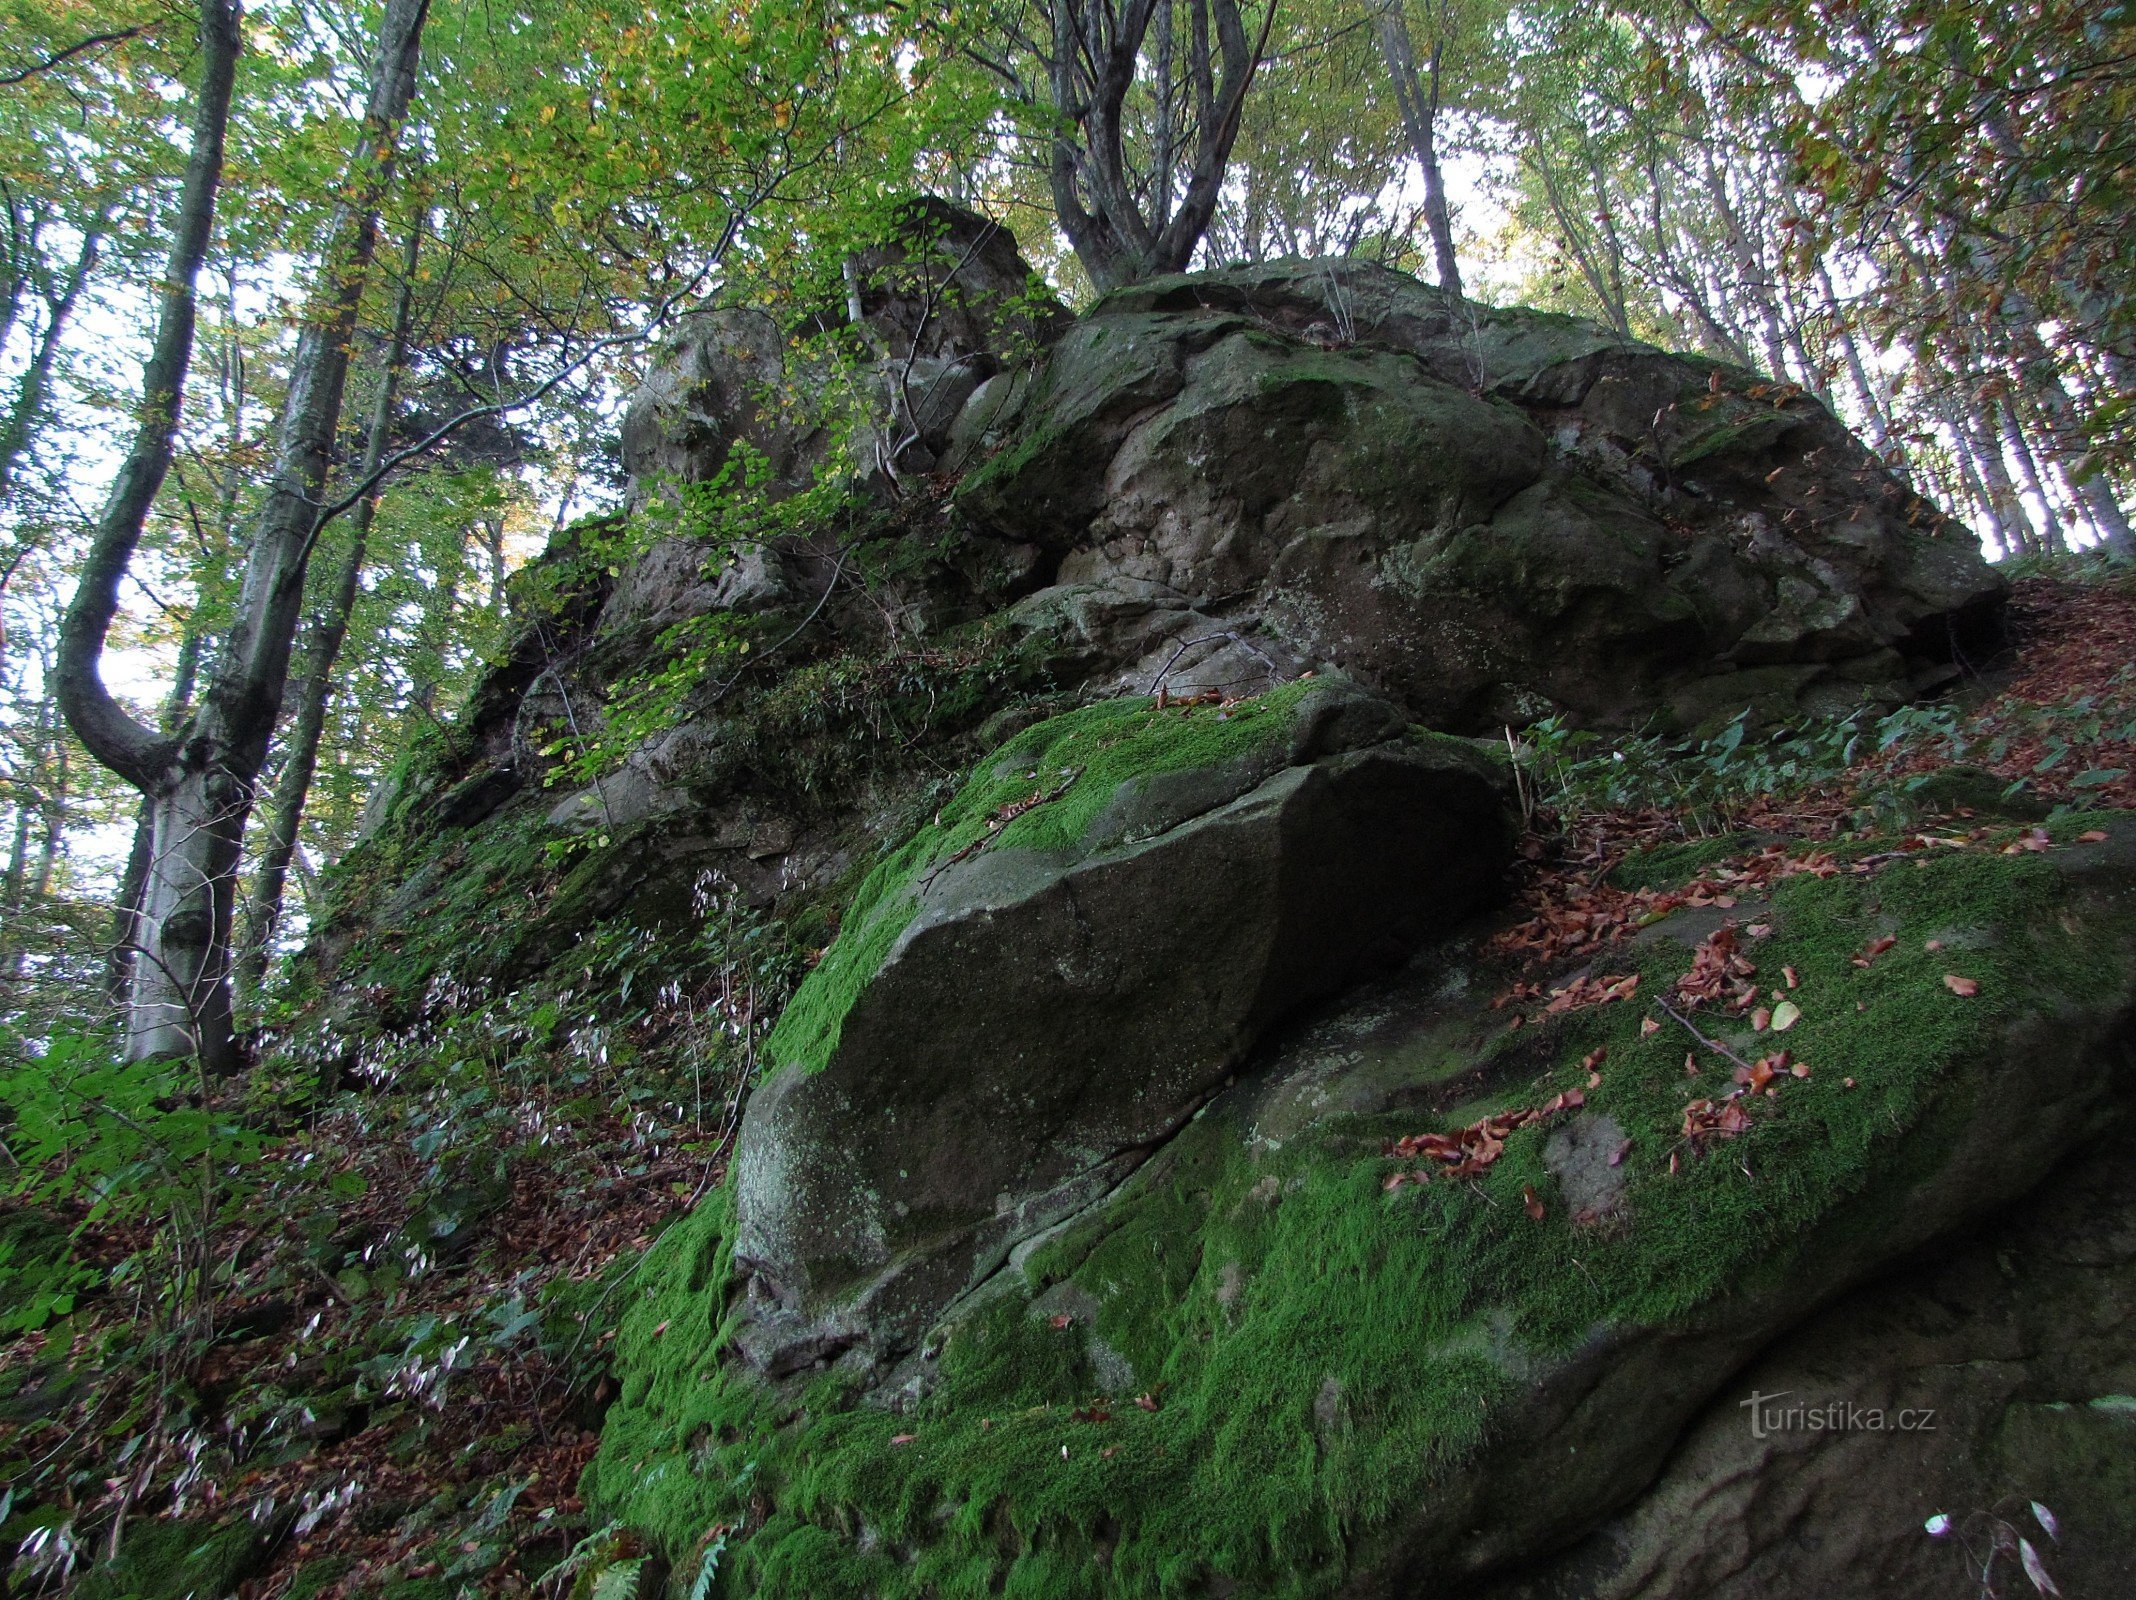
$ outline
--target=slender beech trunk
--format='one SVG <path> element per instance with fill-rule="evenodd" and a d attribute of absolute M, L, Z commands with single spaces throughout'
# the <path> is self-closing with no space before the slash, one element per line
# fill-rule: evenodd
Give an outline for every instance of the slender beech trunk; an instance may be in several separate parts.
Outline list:
<path fill-rule="evenodd" d="M 2021 374 L 2031 398 L 2046 421 L 2052 452 L 2070 485 L 2073 495 L 2107 547 L 2117 555 L 2136 558 L 2136 534 L 2105 473 L 2085 468 L 2086 439 L 2083 424 L 2054 359 L 2035 335 L 2028 339 Z"/>
<path fill-rule="evenodd" d="M 98 261 L 103 241 L 104 217 L 100 213 L 85 234 L 77 257 L 56 292 L 45 294 L 46 315 L 4 420 L 0 418 L 0 504 L 9 499 L 17 481 L 17 472 L 46 405 L 52 371 L 62 339 Z"/>
<path fill-rule="evenodd" d="M 1880 456 L 1886 449 L 1891 436 L 1891 429 L 1880 398 L 1870 380 L 1849 320 L 1840 305 L 1834 283 L 1824 259 L 1820 256 L 1816 266 L 1816 278 L 1825 313 L 1833 329 L 1833 337 L 1862 411 L 1870 442 Z"/>
<path fill-rule="evenodd" d="M 1373 20 L 1384 63 L 1389 74 L 1412 153 L 1419 166 L 1423 184 L 1425 221 L 1432 241 L 1439 286 L 1458 297 L 1463 291 L 1438 148 L 1437 117 L 1442 98 L 1443 30 L 1435 30 L 1425 67 L 1420 71 L 1402 0 L 1374 0 Z"/>
<path fill-rule="evenodd" d="M 12 982 L 20 976 L 26 948 L 22 933 L 23 913 L 32 898 L 29 854 L 34 825 L 40 813 L 49 811 L 45 768 L 46 754 L 51 742 L 51 708 L 48 700 L 40 705 L 26 745 L 28 773 L 16 782 L 10 844 L 4 873 L 0 873 L 0 934 L 0 982 Z"/>
<path fill-rule="evenodd" d="M 134 435 L 97 523 L 61 630 L 55 687 L 66 719 L 95 758 L 152 798 L 177 748 L 175 740 L 147 735 L 109 693 L 100 676 L 103 644 L 118 606 L 119 589 L 140 538 L 147 515 L 169 469 L 193 345 L 197 279 L 211 236 L 241 32 L 238 0 L 199 0 L 200 75 L 172 245 L 161 287 L 157 325 L 145 367 Z M 130 1019 L 130 1035 L 144 1038 L 159 1021 L 184 1029 L 187 1016 L 165 1017 L 158 1013 Z"/>
<path fill-rule="evenodd" d="M 376 244 L 378 208 L 390 182 L 398 127 L 412 98 L 427 0 L 387 0 L 366 112 L 341 206 L 329 225 L 319 271 L 293 357 L 273 470 L 252 534 L 231 621 L 197 705 L 176 738 L 165 738 L 134 721 L 108 692 L 99 673 L 103 644 L 154 485 L 136 501 L 131 458 L 114 498 L 117 510 L 100 528 L 62 632 L 61 689 L 69 720 L 94 756 L 140 788 L 152 804 L 152 838 L 128 1000 L 128 1058 L 198 1053 L 213 1071 L 238 1066 L 229 981 L 231 929 L 243 831 L 281 702 L 342 401 L 358 307 Z M 181 216 L 198 223 L 175 252 L 166 305 L 183 305 L 183 340 L 174 341 L 178 377 L 190 352 L 193 290 L 212 209 L 229 97 L 225 76 L 211 127 L 215 159 L 197 183 L 190 167 Z M 148 384 L 148 394 L 169 393 L 153 464 L 156 483 L 167 468 L 178 386 Z M 217 12 L 232 24 L 229 50 L 210 53 L 210 61 L 235 62 L 234 8 Z"/>
<path fill-rule="evenodd" d="M 333 673 L 345 640 L 359 586 L 380 491 L 376 488 L 355 505 L 348 547 L 321 612 L 314 622 L 298 691 L 296 713 L 266 819 L 266 831 L 247 907 L 238 968 L 240 989 L 255 992 L 264 980 L 305 805 L 310 792 L 333 685 Z M 409 343 L 420 232 L 420 224 L 411 228 L 403 258 L 400 285 L 390 337 L 367 425 L 360 478 L 372 478 L 386 455 Z"/>
<path fill-rule="evenodd" d="M 2046 548 L 2054 553 L 2067 551 L 2067 541 L 2061 529 L 2061 510 L 2049 493 L 2036 458 L 2014 407 L 2006 402 L 1998 407 L 2005 445 L 2018 464 L 2020 476 L 2039 509 L 2041 538 Z"/>

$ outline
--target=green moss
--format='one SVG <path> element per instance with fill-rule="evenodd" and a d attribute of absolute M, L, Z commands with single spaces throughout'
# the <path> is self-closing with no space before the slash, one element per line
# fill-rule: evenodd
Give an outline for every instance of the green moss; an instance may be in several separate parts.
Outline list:
<path fill-rule="evenodd" d="M 1725 1085 L 1722 1063 L 1686 1078 L 1681 1030 L 1640 1033 L 1649 1006 L 1598 1006 L 1487 1048 L 1509 1066 L 1495 1101 L 1528 1105 L 1576 1081 L 1585 1052 L 1607 1045 L 1603 1082 L 1588 1098 L 1631 1139 L 1625 1200 L 1609 1227 L 1573 1226 L 1542 1157 L 1548 1127 L 1520 1129 L 1481 1185 L 1381 1188 L 1380 1139 L 1435 1124 L 1414 1113 L 1329 1122 L 1274 1149 L 1220 1102 L 1147 1165 L 1120 1198 L 1034 1256 L 1021 1282 L 953 1328 L 935 1393 L 904 1416 L 858 1407 L 835 1379 L 791 1403 L 722 1362 L 729 1201 L 707 1204 L 654 1247 L 618 1342 L 623 1388 L 585 1487 L 598 1514 L 622 1517 L 679 1558 L 716 1524 L 749 1529 L 729 1545 L 722 1592 L 766 1597 L 1164 1596 L 1203 1592 L 1218 1577 L 1256 1594 L 1306 1597 L 1339 1587 L 1345 1548 L 1423 1500 L 1486 1439 L 1496 1409 L 1527 1392 L 1529 1362 L 1571 1351 L 1600 1328 L 1676 1324 L 1858 1231 L 1885 1228 L 1910 1179 L 1939 1162 L 2011 1020 L 2122 984 L 2134 929 L 2071 917 L 2064 878 L 2040 857 L 1954 852 L 1866 877 L 1787 879 L 1764 914 L 1776 931 L 1750 948 L 1765 983 L 1793 965 L 1803 1017 L 1786 1042 L 1814 1071 L 1756 1106 L 1752 1131 L 1702 1157 L 1679 1138 L 1684 1103 Z M 1688 965 L 1687 947 L 1662 940 L 1626 953 L 1653 993 Z M 1849 958 L 1885 931 L 1900 942 L 1866 969 Z M 1952 969 L 1979 980 L 1980 994 L 1961 1000 L 1940 981 Z M 1522 1208 L 1530 1186 L 1549 1208 L 1538 1224 Z"/>
<path fill-rule="evenodd" d="M 1751 846 L 1750 836 L 1739 832 L 1661 845 L 1633 853 L 1612 869 L 1607 880 L 1618 888 L 1634 891 L 1644 888 L 1657 888 L 1683 883 L 1730 856 L 1744 853 Z"/>
<path fill-rule="evenodd" d="M 1134 697 L 1102 702 L 1030 727 L 977 765 L 974 775 L 932 821 L 882 861 L 859 886 L 838 936 L 782 1015 L 765 1049 L 769 1064 L 822 1068 L 836 1047 L 844 1016 L 918 911 L 918 890 L 929 869 L 977 846 L 1054 851 L 1072 849 L 1122 785 L 1136 778 L 1219 763 L 1288 738 L 1290 710 L 1314 685 L 1302 681 L 1234 705 L 1158 708 L 1153 699 Z M 1004 823 L 998 822 L 1006 807 L 1040 801 Z"/>
<path fill-rule="evenodd" d="M 197 1522 L 150 1520 L 137 1523 L 126 1535 L 117 1560 L 94 1566 L 77 1581 L 72 1593 L 81 1600 L 221 1600 L 234 1592 L 251 1567 L 262 1542 L 259 1530 L 242 1521 L 210 1529 Z"/>

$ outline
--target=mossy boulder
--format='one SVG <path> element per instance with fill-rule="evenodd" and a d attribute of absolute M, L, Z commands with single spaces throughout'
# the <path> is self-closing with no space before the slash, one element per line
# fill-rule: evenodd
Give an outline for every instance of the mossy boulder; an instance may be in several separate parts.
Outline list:
<path fill-rule="evenodd" d="M 1509 857 L 1512 828 L 1493 758 L 1461 741 L 1411 734 L 1398 708 L 1343 683 L 1302 682 L 1254 700 L 1167 707 L 1145 700 L 1103 703 L 1032 727 L 988 758 L 940 819 L 889 857 L 859 891 L 838 939 L 791 1003 L 765 1048 L 774 1071 L 752 1096 L 736 1153 L 737 1256 L 746 1273 L 748 1319 L 738 1343 L 764 1370 L 780 1374 L 846 1354 L 877 1368 L 903 1357 L 947 1308 L 999 1269 L 1014 1247 L 1111 1190 L 1208 1098 L 1261 1034 L 1286 1014 L 1458 925 L 1488 900 Z"/>
<path fill-rule="evenodd" d="M 2136 996 L 2136 819 L 2061 824 L 2048 854 L 1985 847 L 1784 879 L 1765 901 L 1680 913 L 1598 963 L 1547 979 L 1639 976 L 1629 996 L 1508 1025 L 1490 969 L 1446 946 L 1272 1035 L 1224 1088 L 1109 1192 L 1027 1244 L 922 1340 L 927 1382 L 836 1367 L 804 1388 L 769 1383 L 736 1352 L 752 1312 L 740 1302 L 735 1195 L 702 1207 L 656 1246 L 618 1340 L 622 1393 L 585 1486 L 594 1508 L 645 1530 L 686 1572 L 709 1530 L 747 1528 L 722 1555 L 722 1592 L 763 1597 L 1473 1595 L 1799 1595 L 1831 1587 L 1726 1588 L 1720 1568 L 1678 1560 L 1668 1581 L 1601 1586 L 1581 1540 L 1639 1497 L 1701 1416 L 1726 1427 L 1738 1373 L 1847 1291 L 1978 1228 L 2127 1116 Z M 1701 1031 L 1747 1059 L 1784 1042 L 1809 1075 L 1785 1073 L 1732 1139 L 1686 1138 L 1686 1104 L 1724 1092 L 1732 1069 L 1657 1007 L 1710 931 L 1732 916 L 1763 984 L 1791 970 L 1802 1019 L 1778 1042 L 1738 1014 L 1700 1013 Z M 1400 1184 L 1386 1140 L 1555 1105 L 1514 1130 L 1475 1180 Z M 1954 1459 L 2099 1450 L 2101 1427 L 2019 1407 L 1998 1428 L 1938 1436 Z M 2090 1378 L 2020 1399 L 2088 1404 Z M 1937 1596 L 1949 1574 L 1878 1592 Z M 1862 966 L 1854 958 L 1886 934 L 1898 941 Z"/>
<path fill-rule="evenodd" d="M 1915 497 L 1811 395 L 1752 373 L 1658 350 L 1572 318 L 1465 303 L 1387 269 L 1346 261 L 1286 261 L 1159 280 L 1104 299 L 1045 356 L 1022 391 L 992 399 L 983 432 L 1000 444 L 966 472 L 958 501 L 984 527 L 1053 552 L 1059 582 L 1087 595 L 1157 585 L 1193 607 L 1205 655 L 1242 635 L 1287 670 L 1332 661 L 1437 727 L 1477 732 L 1559 711 L 1592 723 L 1635 725 L 1658 713 L 1688 728 L 1754 704 L 1768 717 L 1903 701 L 1992 639 L 2003 589 L 1966 531 Z M 1139 689 L 1174 656 L 1170 635 L 1096 667 Z M 1192 685 L 1201 659 L 1175 662 Z"/>

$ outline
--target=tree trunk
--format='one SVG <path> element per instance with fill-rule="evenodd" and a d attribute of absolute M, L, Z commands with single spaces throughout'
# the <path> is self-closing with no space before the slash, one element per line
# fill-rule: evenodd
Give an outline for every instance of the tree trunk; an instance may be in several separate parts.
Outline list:
<path fill-rule="evenodd" d="M 313 632 L 285 757 L 277 780 L 248 905 L 237 979 L 244 990 L 256 991 L 265 976 L 300 824 L 313 779 L 335 671 L 359 588 L 380 491 L 373 490 L 354 507 L 349 546 Z M 368 423 L 359 477 L 366 480 L 376 474 L 387 451 L 398 386 L 406 361 L 421 233 L 419 225 L 409 231 L 392 329 Z"/>
<path fill-rule="evenodd" d="M 153 852 L 153 808 L 145 795 L 138 805 L 132 842 L 114 903 L 107 955 L 107 983 L 113 1003 L 123 1004 L 131 977 L 134 947 L 140 932 L 139 920 L 149 865 Z M 202 646 L 200 622 L 197 613 L 189 615 L 180 638 L 172 685 L 159 717 L 159 726 L 167 736 L 175 732 L 190 712 Z"/>
<path fill-rule="evenodd" d="M 1436 117 L 1441 101 L 1443 38 L 1434 36 L 1425 71 L 1420 75 L 1402 0 L 1377 0 L 1373 18 L 1383 60 L 1388 70 L 1413 157 L 1419 165 L 1423 183 L 1425 220 L 1432 240 L 1439 286 L 1458 297 L 1463 293 L 1437 145 Z"/>
<path fill-rule="evenodd" d="M 2049 493 L 2014 406 L 2004 403 L 1998 407 L 2004 438 L 2010 453 L 2018 463 L 2021 477 L 2039 508 L 2041 517 L 2041 536 L 2046 549 L 2056 553 L 2067 552 L 2067 542 L 2061 530 L 2060 509 Z"/>
<path fill-rule="evenodd" d="M 1826 263 L 1820 255 L 1817 262 L 1816 275 L 1824 310 L 1831 323 L 1844 365 L 1863 411 L 1865 428 L 1870 442 L 1880 456 L 1888 447 L 1891 431 L 1881 400 L 1870 380 L 1851 326 L 1839 303 L 1835 287 Z"/>
<path fill-rule="evenodd" d="M 18 466 L 35 432 L 49 389 L 51 373 L 63 336 L 100 254 L 103 237 L 103 219 L 101 215 L 85 235 L 77 257 L 58 294 L 46 294 L 46 318 L 17 386 L 16 395 L 0 428 L 0 504 L 8 500 L 14 490 Z"/>
<path fill-rule="evenodd" d="M 140 931 L 127 993 L 127 1059 L 199 1055 L 211 1071 L 228 1072 L 238 1065 L 227 971 L 227 942 L 249 793 L 233 773 L 204 750 L 188 759 L 148 799 L 151 841 L 137 924 Z"/>
<path fill-rule="evenodd" d="M 330 223 L 311 300 L 291 365 L 273 474 L 253 531 L 229 629 L 199 702 L 178 738 L 163 738 L 136 723 L 110 695 L 99 674 L 102 647 L 148 503 L 143 497 L 129 524 L 101 528 L 62 634 L 62 688 L 70 721 L 98 759 L 136 784 L 151 801 L 152 835 L 129 1000 L 128 1058 L 197 1052 L 212 1071 L 239 1064 L 231 1019 L 230 934 L 243 829 L 283 696 L 309 560 L 321 526 L 319 507 L 339 418 L 358 306 L 376 245 L 378 209 L 391 179 L 397 131 L 412 97 L 428 0 L 387 0 L 366 113 L 340 209 Z M 170 281 L 186 312 L 182 355 L 190 355 L 192 284 L 200 262 L 197 248 Z M 211 217 L 216 168 L 197 186 L 189 169 L 186 195 Z M 214 128 L 217 156 L 228 103 L 226 83 Z M 167 425 L 154 476 L 169 465 Z"/>

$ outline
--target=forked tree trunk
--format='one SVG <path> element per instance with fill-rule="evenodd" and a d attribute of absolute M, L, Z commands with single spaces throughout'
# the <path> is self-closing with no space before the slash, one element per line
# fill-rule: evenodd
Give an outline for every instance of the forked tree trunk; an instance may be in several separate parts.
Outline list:
<path fill-rule="evenodd" d="M 1273 24 L 1276 0 L 1269 0 L 1257 41 L 1248 39 L 1239 0 L 1186 0 L 1185 84 L 1194 136 L 1174 144 L 1174 97 L 1164 92 L 1167 125 L 1161 132 L 1168 167 L 1184 164 L 1184 185 L 1169 177 L 1150 191 L 1147 209 L 1127 152 L 1126 101 L 1134 83 L 1149 70 L 1141 54 L 1159 8 L 1169 8 L 1176 0 L 1049 0 L 1048 86 L 1063 127 L 1053 142 L 1049 176 L 1057 220 L 1095 286 L 1104 291 L 1187 267 L 1215 212 L 1246 95 Z M 1180 50 L 1168 15 L 1159 40 L 1168 59 Z"/>
<path fill-rule="evenodd" d="M 378 209 L 390 181 L 397 130 L 413 95 L 426 0 L 387 0 L 366 114 L 342 205 L 329 227 L 318 278 L 293 358 L 273 474 L 253 532 L 230 626 L 199 704 L 173 739 L 141 726 L 111 696 L 100 673 L 102 648 L 146 512 L 170 460 L 170 435 L 191 343 L 193 289 L 212 211 L 235 52 L 235 11 L 218 13 L 230 23 L 228 50 L 208 52 L 224 71 L 218 102 L 203 90 L 201 121 L 212 138 L 214 162 L 201 173 L 201 135 L 188 170 L 181 230 L 146 392 L 161 432 L 130 456 L 100 525 L 62 631 L 60 689 L 69 720 L 95 757 L 140 788 L 149 801 L 152 839 L 129 987 L 127 1054 L 130 1059 L 196 1052 L 213 1071 L 239 1064 L 231 1018 L 230 940 L 241 840 L 283 694 L 342 398 L 358 307 L 376 244 Z M 169 355 L 178 382 L 158 386 L 153 368 Z"/>

